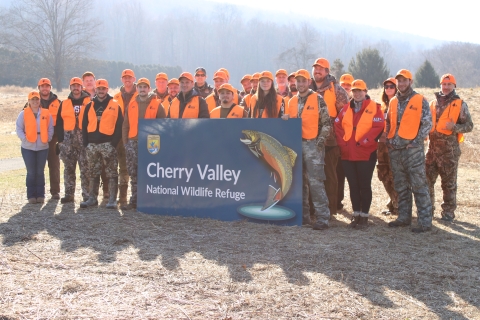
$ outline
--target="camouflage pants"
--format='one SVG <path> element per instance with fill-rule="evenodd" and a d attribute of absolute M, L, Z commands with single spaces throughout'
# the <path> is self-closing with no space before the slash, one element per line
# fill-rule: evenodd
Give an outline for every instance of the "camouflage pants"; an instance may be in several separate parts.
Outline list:
<path fill-rule="evenodd" d="M 388 148 L 384 142 L 379 142 L 377 152 L 377 161 L 378 159 L 377 169 L 378 179 L 382 182 L 387 193 L 389 197 L 389 202 L 387 203 L 387 207 L 390 212 L 398 213 L 398 195 L 394 188 L 393 175 L 390 165 L 390 159 L 388 151 Z"/>
<path fill-rule="evenodd" d="M 117 170 L 118 166 L 117 153 L 116 149 L 112 146 L 110 142 L 96 144 L 90 142 L 86 148 L 86 152 L 89 165 L 89 170 L 90 178 L 92 179 L 101 175 L 102 167 L 105 167 L 106 177 L 109 179 L 118 177 L 118 172 Z"/>
<path fill-rule="evenodd" d="M 458 164 L 461 153 L 460 149 L 458 145 L 450 146 L 442 146 L 437 142 L 435 147 L 430 146 L 426 156 L 426 172 L 430 193 L 432 205 L 432 216 L 435 209 L 435 199 L 434 186 L 438 176 L 440 175 L 441 179 L 441 185 L 443 192 L 443 203 L 441 204 L 442 212 L 442 216 L 447 216 L 454 218 L 457 205 L 456 201 L 457 185 L 457 176 Z"/>
<path fill-rule="evenodd" d="M 131 193 L 130 203 L 135 204 L 137 203 L 137 181 L 138 159 L 138 140 L 129 139 L 125 146 L 126 154 L 126 160 L 128 173 L 130 177 Z"/>
<path fill-rule="evenodd" d="M 77 162 L 80 169 L 80 175 L 82 194 L 82 198 L 87 198 L 89 193 L 89 182 L 88 163 L 85 149 L 83 146 L 81 131 L 78 129 L 70 131 L 65 131 L 64 136 L 64 141 L 60 145 L 60 158 L 64 164 L 64 177 L 65 195 L 74 196 L 76 183 L 76 168 Z"/>
<path fill-rule="evenodd" d="M 431 227 L 432 223 L 432 208 L 428 185 L 426 180 L 425 163 L 424 149 L 423 145 L 421 147 L 398 149 L 390 149 L 389 152 L 391 165 L 394 181 L 394 187 L 398 194 L 398 206 L 399 214 L 397 220 L 404 222 L 410 222 L 412 217 L 412 192 L 417 207 L 418 225 L 425 227 Z"/>
<path fill-rule="evenodd" d="M 317 146 L 315 140 L 309 140 L 307 141 L 302 141 L 303 171 L 303 217 L 305 218 L 310 217 L 310 210 L 309 197 L 310 195 L 313 204 L 315 217 L 318 223 L 328 224 L 330 215 L 328 198 L 325 189 L 324 181 L 326 178 L 324 168 L 324 150 L 320 150 Z"/>
<path fill-rule="evenodd" d="M 122 140 L 121 139 L 117 147 L 117 156 L 119 168 L 119 186 L 126 185 L 128 188 L 129 176 L 127 169 L 126 156 L 126 152 L 125 147 Z"/>

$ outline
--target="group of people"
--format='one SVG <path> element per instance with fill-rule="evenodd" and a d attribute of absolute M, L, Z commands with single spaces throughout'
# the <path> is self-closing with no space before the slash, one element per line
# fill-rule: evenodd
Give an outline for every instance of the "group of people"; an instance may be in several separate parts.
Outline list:
<path fill-rule="evenodd" d="M 242 91 L 231 86 L 228 70 L 221 68 L 213 74 L 214 88 L 206 82 L 207 74 L 205 68 L 196 68 L 194 75 L 185 71 L 177 78 L 169 78 L 164 72 L 156 75 L 154 91 L 147 78 L 136 79 L 134 72 L 128 68 L 121 73 L 122 88 L 115 96 L 108 95 L 109 85 L 106 79 L 96 79 L 92 71 L 70 80 L 70 95 L 62 102 L 52 93 L 50 79 L 40 78 L 37 91 L 29 93 L 28 102 L 18 116 L 16 130 L 22 142 L 21 148 L 27 171 L 27 197 L 29 203 L 43 203 L 45 199 L 45 180 L 43 172 L 48 158 L 52 199 L 58 199 L 63 203 L 74 202 L 76 165 L 79 164 L 82 195 L 81 209 L 98 205 L 99 188 L 103 184 L 103 205 L 111 209 L 117 208 L 117 195 L 122 210 L 136 209 L 137 202 L 138 119 L 183 118 L 280 118 L 287 121 L 291 118 L 302 118 L 303 224 L 321 230 L 328 228 L 329 221 L 343 206 L 345 177 L 348 181 L 353 212 L 351 228 L 363 229 L 368 226 L 372 196 L 371 182 L 375 167 L 389 197 L 387 208 L 383 213 L 397 215 L 397 219 L 389 223 L 390 227 L 410 226 L 412 218 L 412 194 L 417 208 L 418 224 L 412 228 L 413 233 L 431 230 L 434 207 L 434 185 L 439 174 L 442 180 L 443 198 L 441 219 L 450 222 L 455 218 L 458 162 L 463 134 L 472 131 L 473 123 L 466 103 L 456 94 L 456 78 L 450 74 L 443 75 L 435 99 L 430 103 L 412 88 L 413 78 L 410 71 L 402 69 L 394 77 L 385 80 L 380 104 L 369 97 L 366 82 L 344 73 L 338 82 L 331 73 L 328 59 L 319 58 L 312 64 L 312 75 L 305 68 L 289 74 L 282 68 L 274 74 L 268 71 L 246 75 L 241 79 Z M 60 199 L 60 159 L 64 162 L 65 195 Z M 131 185 L 131 198 L 127 200 L 128 181 Z M 424 142 L 428 138 L 429 147 L 425 157 Z"/>

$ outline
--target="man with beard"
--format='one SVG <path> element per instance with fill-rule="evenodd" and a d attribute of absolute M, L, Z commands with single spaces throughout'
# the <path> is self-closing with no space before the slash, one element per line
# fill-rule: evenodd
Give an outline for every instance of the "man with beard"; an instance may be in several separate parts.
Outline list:
<path fill-rule="evenodd" d="M 260 77 L 260 72 L 259 74 L 258 72 L 253 74 L 250 81 L 251 87 L 250 93 L 246 94 L 243 98 L 240 104 L 244 108 L 250 118 L 251 115 L 251 107 L 252 109 L 251 102 L 251 98 L 256 92 L 258 88 L 259 79 Z"/>
<path fill-rule="evenodd" d="M 156 98 L 160 100 L 161 104 L 168 96 L 167 86 L 168 82 L 168 77 L 166 73 L 158 73 L 156 76 L 155 83 L 156 88 L 152 91 L 156 94 Z"/>
<path fill-rule="evenodd" d="M 228 82 L 228 78 L 226 73 L 222 71 L 216 71 L 213 78 L 215 90 L 205 99 L 206 103 L 207 103 L 209 112 L 210 112 L 215 108 L 220 105 L 220 101 L 218 91 L 221 85 Z"/>
<path fill-rule="evenodd" d="M 396 220 L 388 223 L 389 227 L 410 226 L 412 217 L 412 192 L 417 207 L 418 225 L 410 230 L 417 233 L 431 230 L 432 222 L 432 207 L 428 184 L 426 178 L 424 148 L 424 140 L 428 135 L 432 126 L 432 117 L 428 103 L 424 97 L 414 91 L 412 87 L 413 80 L 411 72 L 405 69 L 401 69 L 396 76 L 398 91 L 390 101 L 386 122 L 387 142 L 394 181 L 394 187 L 398 194 L 398 216 Z"/>
<path fill-rule="evenodd" d="M 172 101 L 177 96 L 180 89 L 179 86 L 180 84 L 178 80 L 179 79 L 173 78 L 171 79 L 170 79 L 167 86 L 168 94 L 167 98 L 162 102 L 162 105 L 166 114 L 168 114 L 169 109 Z"/>
<path fill-rule="evenodd" d="M 339 112 L 345 105 L 349 103 L 349 98 L 347 93 L 336 80 L 334 76 L 330 74 L 330 66 L 329 61 L 323 58 L 318 58 L 313 65 L 312 71 L 313 75 L 310 88 L 320 94 L 324 99 L 327 105 L 329 115 L 333 123 Z M 326 173 L 325 187 L 329 202 L 330 213 L 331 217 L 336 214 L 338 201 L 338 180 L 336 168 L 340 157 L 340 151 L 337 144 L 333 125 L 329 136 L 325 142 L 325 175 Z"/>
<path fill-rule="evenodd" d="M 213 88 L 206 82 L 207 77 L 206 70 L 202 67 L 198 67 L 195 71 L 195 81 L 194 88 L 201 97 L 205 99 L 205 98 L 213 92 Z"/>
<path fill-rule="evenodd" d="M 286 70 L 284 69 L 278 69 L 276 73 L 275 78 L 277 85 L 276 89 L 277 93 L 281 95 L 284 99 L 285 105 L 288 105 L 289 100 L 293 95 L 290 93 L 288 83 L 288 75 Z"/>
<path fill-rule="evenodd" d="M 289 89 L 292 95 L 292 96 L 297 94 L 298 91 L 296 87 L 296 82 L 295 77 L 296 73 L 294 72 L 292 72 L 288 77 L 287 79 L 289 84 Z"/>
<path fill-rule="evenodd" d="M 210 118 L 208 108 L 208 106 L 205 101 L 194 89 L 194 83 L 193 76 L 187 72 L 183 72 L 179 78 L 180 84 L 180 88 L 181 92 L 172 100 L 168 113 L 168 118 Z"/>
<path fill-rule="evenodd" d="M 243 107 L 239 106 L 233 102 L 234 98 L 234 93 L 236 89 L 232 86 L 227 83 L 222 85 L 221 85 L 218 91 L 219 92 L 220 106 L 213 109 L 210 113 L 210 118 L 246 118 L 247 116 L 246 112 L 244 111 Z"/>
<path fill-rule="evenodd" d="M 240 92 L 239 97 L 240 101 L 242 101 L 245 96 L 250 92 L 252 88 L 251 81 L 252 76 L 248 74 L 247 74 L 242 77 L 241 82 L 240 80 L 243 89 L 244 90 Z"/>
<path fill-rule="evenodd" d="M 98 205 L 98 195 L 100 180 L 100 175 L 104 166 L 108 182 L 108 187 L 109 199 L 106 208 L 114 210 L 117 206 L 116 197 L 118 185 L 118 161 L 116 148 L 121 137 L 122 131 L 123 116 L 120 106 L 108 93 L 109 86 L 107 80 L 103 79 L 99 79 L 96 83 L 96 94 L 94 99 L 86 106 L 83 116 L 82 128 L 83 144 L 85 148 L 89 166 L 89 196 L 88 200 L 81 202 L 79 207 L 84 208 Z"/>
<path fill-rule="evenodd" d="M 57 134 L 60 153 L 60 158 L 64 163 L 64 177 L 65 195 L 61 200 L 62 204 L 74 201 L 75 188 L 76 182 L 76 166 L 78 161 L 80 172 L 82 195 L 84 202 L 88 199 L 89 190 L 88 171 L 88 164 L 82 136 L 82 123 L 85 107 L 91 100 L 89 95 L 83 90 L 83 83 L 80 78 L 75 77 L 70 80 L 70 88 L 71 92 L 66 100 L 62 101 L 59 107 L 57 117 L 55 129 Z"/>
<path fill-rule="evenodd" d="M 459 159 L 461 154 L 460 145 L 464 138 L 462 134 L 473 131 L 473 122 L 466 103 L 460 98 L 456 92 L 456 78 L 451 74 L 446 74 L 441 77 L 440 83 L 441 87 L 440 92 L 435 93 L 436 99 L 430 102 L 430 106 L 432 117 L 433 126 L 429 136 L 430 143 L 426 156 L 426 172 L 432 205 L 432 215 L 434 214 L 435 206 L 435 202 L 434 185 L 439 174 L 441 178 L 441 185 L 443 193 L 443 199 L 441 217 L 442 221 L 450 222 L 454 220 L 457 204 L 456 200 L 457 184 L 457 174 Z"/>

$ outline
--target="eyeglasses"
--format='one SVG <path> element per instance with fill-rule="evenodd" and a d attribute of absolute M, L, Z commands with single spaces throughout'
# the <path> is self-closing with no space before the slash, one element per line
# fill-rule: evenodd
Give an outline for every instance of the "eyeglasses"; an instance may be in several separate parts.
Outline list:
<path fill-rule="evenodd" d="M 207 75 L 203 74 L 196 74 L 195 77 L 204 77 Z"/>
<path fill-rule="evenodd" d="M 393 85 L 384 85 L 384 89 L 395 89 L 396 87 L 396 86 L 392 84 Z"/>

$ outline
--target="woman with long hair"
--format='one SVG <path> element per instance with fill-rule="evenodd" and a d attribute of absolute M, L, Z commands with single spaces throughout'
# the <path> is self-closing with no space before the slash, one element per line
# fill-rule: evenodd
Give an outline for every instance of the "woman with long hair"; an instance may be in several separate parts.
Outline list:
<path fill-rule="evenodd" d="M 252 118 L 280 118 L 284 113 L 284 101 L 282 96 L 277 93 L 275 88 L 273 84 L 274 80 L 272 73 L 268 71 L 264 71 L 260 74 L 258 86 L 256 93 L 252 97 L 251 102 L 251 106 L 252 110 L 251 115 Z"/>
<path fill-rule="evenodd" d="M 40 104 L 40 94 L 36 91 L 29 92 L 27 106 L 20 113 L 16 122 L 16 133 L 21 141 L 21 153 L 27 169 L 26 182 L 28 203 L 32 204 L 39 203 L 43 203 L 45 199 L 45 179 L 44 170 L 47 159 L 49 146 L 49 142 L 52 138 L 54 131 L 52 117 L 47 109 L 43 109 Z"/>

